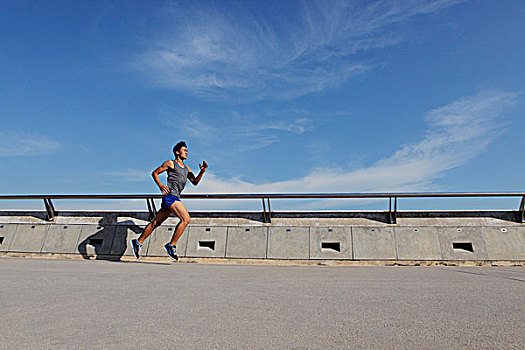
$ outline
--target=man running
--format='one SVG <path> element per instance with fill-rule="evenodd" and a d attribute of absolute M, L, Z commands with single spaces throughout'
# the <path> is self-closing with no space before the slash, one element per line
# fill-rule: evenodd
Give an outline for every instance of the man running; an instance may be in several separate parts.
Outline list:
<path fill-rule="evenodd" d="M 132 239 L 130 243 L 134 256 L 139 259 L 139 252 L 145 239 L 152 233 L 154 229 L 162 224 L 173 212 L 180 220 L 170 242 L 166 243 L 164 247 L 168 255 L 174 260 L 178 260 L 176 249 L 176 243 L 186 227 L 190 222 L 190 216 L 185 206 L 180 199 L 180 193 L 184 189 L 187 179 L 194 185 L 197 186 L 208 166 L 205 161 L 199 165 L 200 171 L 196 178 L 189 167 L 183 163 L 187 158 L 188 150 L 185 142 L 181 141 L 174 146 L 173 151 L 176 160 L 167 160 L 163 164 L 153 171 L 152 176 L 154 180 L 163 194 L 161 208 L 154 219 L 146 227 L 138 239 Z M 167 186 L 160 181 L 159 175 L 167 170 Z"/>

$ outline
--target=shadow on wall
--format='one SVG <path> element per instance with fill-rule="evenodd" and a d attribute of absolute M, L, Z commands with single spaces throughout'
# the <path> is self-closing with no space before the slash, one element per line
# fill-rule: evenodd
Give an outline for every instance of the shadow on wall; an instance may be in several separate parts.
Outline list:
<path fill-rule="evenodd" d="M 143 229 L 130 220 L 125 221 L 118 225 L 110 225 L 104 224 L 104 220 L 101 219 L 97 227 L 97 232 L 84 239 L 78 246 L 78 250 L 84 259 L 88 260 L 93 258 L 96 260 L 120 261 L 126 251 L 128 234 L 131 231 L 136 234 L 141 234 Z"/>

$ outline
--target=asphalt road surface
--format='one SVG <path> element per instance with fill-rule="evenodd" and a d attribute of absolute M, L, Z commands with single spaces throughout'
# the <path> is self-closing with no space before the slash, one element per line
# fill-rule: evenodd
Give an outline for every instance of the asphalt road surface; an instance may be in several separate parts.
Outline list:
<path fill-rule="evenodd" d="M 348 349 L 358 348 L 389 349 L 525 349 L 525 267 L 366 267 L 213 265 L 181 263 L 166 264 L 162 263 L 0 258 L 0 348 L 77 349 L 165 348 L 196 349 Z"/>

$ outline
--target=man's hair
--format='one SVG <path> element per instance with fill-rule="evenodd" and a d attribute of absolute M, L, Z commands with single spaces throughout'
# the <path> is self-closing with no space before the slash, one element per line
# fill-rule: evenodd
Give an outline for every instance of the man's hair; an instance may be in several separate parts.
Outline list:
<path fill-rule="evenodd" d="M 181 151 L 179 150 L 183 147 L 187 147 L 186 143 L 184 142 L 186 141 L 181 141 L 175 145 L 173 149 L 174 156 L 175 154 L 176 156 L 176 152 Z"/>

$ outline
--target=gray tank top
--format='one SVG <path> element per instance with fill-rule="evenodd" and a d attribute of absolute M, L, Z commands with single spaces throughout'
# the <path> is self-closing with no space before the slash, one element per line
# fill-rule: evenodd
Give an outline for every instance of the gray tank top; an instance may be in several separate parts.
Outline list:
<path fill-rule="evenodd" d="M 185 186 L 187 179 L 189 170 L 185 164 L 183 169 L 176 161 L 174 161 L 174 169 L 168 168 L 167 173 L 168 179 L 167 179 L 169 190 L 170 188 L 170 194 L 179 197 L 181 193 Z"/>

